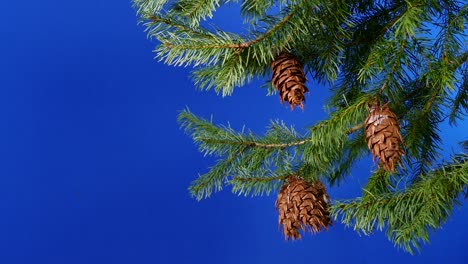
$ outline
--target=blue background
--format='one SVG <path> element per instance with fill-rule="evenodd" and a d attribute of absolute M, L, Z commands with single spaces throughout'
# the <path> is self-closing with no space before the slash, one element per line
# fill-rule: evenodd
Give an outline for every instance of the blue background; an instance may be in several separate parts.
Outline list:
<path fill-rule="evenodd" d="M 188 69 L 168 67 L 152 59 L 155 43 L 148 40 L 141 26 L 137 26 L 135 13 L 129 0 L 27 1 L 2 1 L 0 8 L 0 263 L 244 263 L 396 263 L 467 263 L 468 208 L 457 208 L 442 229 L 431 235 L 431 244 L 424 246 L 421 255 L 412 256 L 393 247 L 381 231 L 370 237 L 362 237 L 338 223 L 329 231 L 315 236 L 307 235 L 299 242 L 285 242 L 277 225 L 277 215 L 274 209 L 275 196 L 250 198 L 236 196 L 227 189 L 200 203 L 190 197 L 187 188 L 199 173 L 204 173 L 214 160 L 201 155 L 188 137 L 179 129 L 176 119 L 177 112 L 187 106 L 195 113 L 208 118 L 214 113 L 214 122 L 226 124 L 228 120 L 235 129 L 244 125 L 262 134 L 269 120 L 279 118 L 300 129 L 326 117 L 323 107 L 328 91 L 312 82 L 307 83 L 310 89 L 305 111 L 292 111 L 280 104 L 277 96 L 266 97 L 260 81 L 236 90 L 233 96 L 222 98 L 211 92 L 197 92 L 188 78 Z M 362 161 L 352 176 L 339 188 L 330 189 L 331 198 L 349 198 L 359 195 L 373 164 L 367 159 Z M 467 135 L 468 127 L 466 121 L 457 129 L 443 128 L 445 157 L 449 156 L 452 146 Z M 238 9 L 223 9 L 216 15 L 224 29 L 238 30 Z"/>

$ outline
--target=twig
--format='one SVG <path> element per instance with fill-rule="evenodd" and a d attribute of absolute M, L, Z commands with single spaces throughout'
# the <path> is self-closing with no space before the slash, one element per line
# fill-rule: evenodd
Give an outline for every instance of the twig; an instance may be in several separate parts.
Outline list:
<path fill-rule="evenodd" d="M 305 144 L 313 140 L 310 138 L 288 143 L 278 143 L 270 144 L 260 143 L 251 141 L 245 142 L 247 141 L 236 141 L 218 140 L 214 139 L 202 138 L 200 140 L 206 143 L 215 143 L 224 144 L 239 145 L 243 145 L 249 147 L 255 147 L 267 149 L 276 148 L 286 149 L 285 148 L 297 146 Z M 365 123 L 361 123 L 347 130 L 346 134 L 351 134 L 363 128 Z"/>
<path fill-rule="evenodd" d="M 256 182 L 267 181 L 282 180 L 287 178 L 291 176 L 290 174 L 285 174 L 287 175 L 282 175 L 270 177 L 261 178 L 251 177 L 241 177 L 237 176 L 233 177 L 231 181 L 248 182 Z"/>

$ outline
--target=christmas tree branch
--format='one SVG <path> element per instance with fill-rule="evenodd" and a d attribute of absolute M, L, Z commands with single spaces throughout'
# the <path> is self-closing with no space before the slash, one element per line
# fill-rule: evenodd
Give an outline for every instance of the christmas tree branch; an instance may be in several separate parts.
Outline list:
<path fill-rule="evenodd" d="M 207 173 L 194 182 L 191 188 L 191 193 L 199 199 L 211 195 L 213 187 L 218 191 L 222 185 L 221 180 L 226 178 L 230 175 L 242 172 L 252 174 L 273 167 L 285 168 L 287 163 L 305 162 L 308 166 L 307 175 L 321 175 L 326 178 L 336 160 L 341 158 L 342 151 L 349 134 L 363 128 L 361 123 L 348 129 L 343 128 L 362 119 L 367 107 L 368 97 L 364 96 L 358 104 L 334 113 L 330 119 L 320 123 L 310 129 L 310 133 L 307 137 L 299 136 L 292 128 L 288 129 L 283 123 L 273 122 L 264 137 L 259 137 L 250 133 L 236 132 L 229 127 L 220 127 L 197 117 L 187 110 L 180 112 L 178 119 L 182 127 L 193 137 L 194 141 L 199 144 L 200 150 L 206 154 L 219 156 L 223 158 Z M 335 148 L 329 148 L 331 144 Z"/>
<path fill-rule="evenodd" d="M 198 26 L 201 20 L 207 18 L 207 17 L 211 18 L 213 16 L 213 12 L 219 7 L 223 4 L 229 2 L 229 0 L 221 0 L 223 1 L 217 0 L 178 0 L 171 11 L 176 15 L 184 17 L 188 19 L 191 25 Z"/>
<path fill-rule="evenodd" d="M 328 106 L 332 110 L 328 117 L 310 127 L 302 134 L 278 121 L 272 121 L 265 134 L 259 135 L 243 130 L 237 131 L 228 126 L 220 126 L 196 116 L 187 110 L 180 113 L 178 119 L 182 128 L 191 136 L 201 152 L 218 158 L 215 165 L 193 182 L 189 189 L 192 195 L 198 199 L 204 198 L 230 184 L 234 193 L 246 195 L 264 195 L 278 189 L 287 177 L 294 174 L 306 180 L 322 180 L 334 185 L 346 177 L 359 159 L 368 154 L 368 140 L 378 141 L 390 134 L 401 134 L 405 142 L 401 165 L 393 174 L 380 169 L 372 173 L 363 190 L 362 197 L 348 201 L 338 201 L 331 208 L 333 216 L 341 219 L 343 223 L 365 234 L 386 228 L 389 239 L 410 253 L 429 237 L 429 232 L 441 226 L 460 199 L 460 194 L 468 192 L 468 156 L 459 155 L 449 164 L 434 168 L 441 146 L 440 123 L 448 117 L 451 123 L 465 114 L 468 107 L 468 54 L 465 43 L 468 6 L 462 2 L 449 0 L 444 2 L 424 0 L 389 1 L 261 0 L 178 0 L 165 11 L 167 1 L 132 0 L 149 36 L 157 39 L 156 57 L 169 65 L 194 66 L 193 77 L 197 86 L 203 89 L 213 88 L 224 96 L 232 93 L 235 87 L 242 86 L 254 78 L 270 76 L 271 61 L 280 61 L 277 56 L 280 51 L 292 53 L 305 67 L 297 67 L 298 73 L 302 70 L 319 83 L 333 84 L 332 97 Z M 202 27 L 200 21 L 211 17 L 216 9 L 226 2 L 240 3 L 241 14 L 249 25 L 247 33 L 231 33 Z M 400 125 L 371 136 L 366 135 L 364 120 L 369 116 L 368 104 L 377 101 L 387 105 L 398 118 Z"/>
<path fill-rule="evenodd" d="M 342 179 L 343 179 L 351 174 L 351 169 L 356 161 L 368 154 L 368 150 L 366 142 L 365 137 L 364 131 L 360 129 L 359 132 L 351 137 L 346 141 L 340 156 L 337 157 L 332 168 L 331 167 L 327 176 L 329 182 L 332 186 L 340 183 Z"/>
<path fill-rule="evenodd" d="M 385 37 L 391 30 L 397 21 L 405 15 L 405 2 L 401 2 L 388 7 L 378 5 L 377 7 L 370 7 L 366 10 L 366 14 L 359 18 L 352 20 L 354 24 L 352 27 L 351 41 L 344 44 L 346 48 L 343 53 L 344 58 L 343 63 L 340 67 L 343 73 L 339 81 L 339 85 L 334 94 L 338 96 L 332 99 L 332 104 L 341 103 L 343 96 L 351 101 L 363 90 L 367 89 L 368 83 L 368 78 L 372 78 L 382 70 L 387 68 L 383 65 L 385 56 L 393 58 L 394 51 L 388 48 L 395 45 L 394 41 L 386 42 L 389 37 Z M 375 54 L 386 49 L 389 51 L 384 54 Z M 313 59 L 311 65 L 318 64 Z M 368 63 L 363 65 L 363 61 Z M 371 79 L 371 83 L 376 83 Z"/>
<path fill-rule="evenodd" d="M 383 187 L 384 192 L 367 189 L 365 197 L 346 202 L 337 202 L 331 207 L 331 212 L 335 219 L 341 217 L 342 223 L 366 234 L 372 233 L 375 229 L 381 230 L 387 225 L 387 235 L 395 244 L 412 253 L 414 249 L 419 249 L 420 242 L 427 242 L 429 231 L 438 228 L 448 217 L 454 205 L 458 204 L 459 194 L 465 192 L 468 185 L 468 155 L 460 155 L 451 163 L 421 176 L 421 180 L 404 190 L 389 192 Z"/>
<path fill-rule="evenodd" d="M 211 138 L 201 138 L 200 140 L 206 143 L 211 144 L 216 144 L 237 145 L 241 145 L 249 147 L 255 147 L 265 149 L 283 149 L 296 146 L 303 145 L 311 141 L 309 138 L 298 140 L 292 142 L 286 143 L 276 143 L 268 144 L 259 142 L 249 141 L 235 141 L 219 140 Z M 361 123 L 349 129 L 348 129 L 347 133 L 350 134 L 363 128 L 365 124 Z"/>
<path fill-rule="evenodd" d="M 456 118 L 461 119 L 463 114 L 465 116 L 468 109 L 468 67 L 465 67 L 462 77 L 462 81 L 458 90 L 458 92 L 454 99 L 451 101 L 450 105 L 452 105 L 451 112 L 450 110 L 449 121 L 451 125 L 455 124 Z"/>
<path fill-rule="evenodd" d="M 249 177 L 238 177 L 240 176 L 233 177 L 231 181 L 234 182 L 239 182 L 243 183 L 248 182 L 255 182 L 268 181 L 283 180 L 291 176 L 292 175 L 286 174 L 288 175 L 283 175 L 267 177 L 263 178 Z"/>
<path fill-rule="evenodd" d="M 148 19 L 152 24 L 153 25 L 146 25 L 150 28 L 157 25 L 162 24 L 160 23 L 165 24 L 168 26 L 173 27 L 180 31 L 181 32 L 189 32 L 195 35 L 199 35 L 205 37 L 211 38 L 215 38 L 217 37 L 210 32 L 206 30 L 199 27 L 197 29 L 179 20 L 173 18 L 169 19 L 167 15 L 166 17 L 159 16 L 155 14 L 152 14 L 147 17 Z M 155 32 L 154 35 L 156 35 L 160 32 Z"/>
<path fill-rule="evenodd" d="M 223 185 L 222 180 L 229 175 L 230 175 L 234 167 L 238 161 L 239 154 L 241 154 L 244 150 L 241 146 L 231 155 L 226 159 L 219 162 L 213 167 L 211 168 L 209 172 L 205 174 L 200 176 L 197 180 L 193 181 L 189 189 L 190 192 L 197 200 L 201 200 L 203 198 L 209 197 L 214 190 L 216 192 L 222 190 Z"/>
<path fill-rule="evenodd" d="M 258 19 L 264 16 L 268 9 L 269 9 L 278 1 L 270 0 L 243 0 L 241 6 L 241 14 L 248 17 L 253 20 Z M 281 0 L 280 0 L 278 4 L 280 6 L 282 6 L 287 3 L 287 1 Z"/>
<path fill-rule="evenodd" d="M 285 25 L 295 14 L 300 8 L 299 3 L 294 9 L 281 20 L 270 29 L 261 35 L 254 39 L 246 41 L 242 41 L 241 43 L 232 43 L 212 44 L 208 44 L 192 45 L 190 44 L 182 45 L 170 43 L 164 43 L 165 46 L 169 48 L 175 48 L 175 47 L 183 49 L 233 49 L 237 51 L 251 46 L 260 42 L 273 34 L 279 29 Z"/>
<path fill-rule="evenodd" d="M 468 60 L 468 51 L 465 51 L 465 52 L 458 56 L 455 61 L 456 62 L 452 63 L 452 68 L 455 69 L 459 68 L 462 65 Z"/>
<path fill-rule="evenodd" d="M 311 140 L 305 139 L 288 143 L 264 144 L 266 143 L 252 142 L 253 141 L 247 142 L 243 142 L 239 141 L 235 142 L 222 140 L 208 139 L 202 139 L 204 142 L 208 143 L 227 144 L 238 145 L 242 145 L 250 147 L 256 147 L 264 149 L 274 149 L 278 148 L 283 149 L 289 147 L 291 147 L 305 144 Z"/>
<path fill-rule="evenodd" d="M 137 11 L 138 14 L 142 15 L 146 14 L 150 12 L 152 13 L 159 12 L 168 1 L 169 0 L 156 0 L 158 1 L 152 0 L 133 0 L 133 6 Z"/>
<path fill-rule="evenodd" d="M 299 3 L 293 10 L 280 21 L 276 24 L 269 30 L 255 39 L 245 42 L 240 44 L 240 48 L 244 48 L 249 47 L 252 45 L 260 42 L 269 36 L 270 36 L 275 33 L 278 29 L 282 27 L 291 20 L 291 19 L 300 8 L 300 7 Z"/>
<path fill-rule="evenodd" d="M 232 177 L 228 184 L 232 185 L 232 191 L 240 195 L 265 195 L 263 194 L 269 195 L 272 191 L 276 191 L 284 182 L 288 178 L 293 176 L 295 177 L 299 177 L 308 181 L 318 181 L 318 176 L 312 173 L 313 169 L 310 164 L 304 163 L 300 163 L 291 167 L 286 166 L 285 168 L 273 170 L 269 168 L 263 168 L 253 172 L 248 170 L 239 170 L 237 176 Z"/>
<path fill-rule="evenodd" d="M 256 195 L 269 195 L 273 191 L 277 190 L 280 186 L 282 182 L 290 176 L 292 172 L 287 173 L 279 174 L 270 170 L 264 170 L 257 172 L 253 177 L 251 172 L 245 171 L 240 176 L 236 176 L 232 178 L 229 182 L 230 185 L 232 185 L 232 192 L 237 194 L 246 196 L 250 194 L 255 196 Z"/>

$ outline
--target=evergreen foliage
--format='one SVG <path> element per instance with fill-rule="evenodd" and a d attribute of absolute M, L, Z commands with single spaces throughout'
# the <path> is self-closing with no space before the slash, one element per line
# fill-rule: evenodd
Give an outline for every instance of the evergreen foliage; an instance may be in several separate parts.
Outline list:
<path fill-rule="evenodd" d="M 347 201 L 334 201 L 331 207 L 332 217 L 365 234 L 385 229 L 388 238 L 398 246 L 411 253 L 429 239 L 430 231 L 440 228 L 468 192 L 468 154 L 459 152 L 448 164 L 439 160 L 441 138 L 440 124 L 447 119 L 453 127 L 466 115 L 468 108 L 468 57 L 467 43 L 468 3 L 456 0 L 277 0 L 177 0 L 132 0 L 149 37 L 157 39 L 156 58 L 170 65 L 194 67 L 193 78 L 199 89 L 213 89 L 224 96 L 232 93 L 236 87 L 242 86 L 255 77 L 269 78 L 271 63 L 280 52 L 288 51 L 298 57 L 305 66 L 305 72 L 318 81 L 332 88 L 328 107 L 332 109 L 329 118 L 310 127 L 302 134 L 280 121 L 272 121 L 265 135 L 261 136 L 246 130 L 238 132 L 227 126 L 216 125 L 185 110 L 179 114 L 178 120 L 203 153 L 220 158 L 207 173 L 192 182 L 190 193 L 199 200 L 229 185 L 234 193 L 245 195 L 263 195 L 278 190 L 287 177 L 294 174 L 306 180 L 322 180 L 333 186 L 348 176 L 355 162 L 368 153 L 363 131 L 363 123 L 369 113 L 368 105 L 376 101 L 387 104 L 399 118 L 406 153 L 401 168 L 392 173 L 379 170 L 372 172 L 361 197 Z M 232 2 L 241 5 L 241 15 L 249 29 L 245 34 L 224 31 L 206 26 L 217 8 Z M 468 140 L 460 145 L 468 152 Z"/>

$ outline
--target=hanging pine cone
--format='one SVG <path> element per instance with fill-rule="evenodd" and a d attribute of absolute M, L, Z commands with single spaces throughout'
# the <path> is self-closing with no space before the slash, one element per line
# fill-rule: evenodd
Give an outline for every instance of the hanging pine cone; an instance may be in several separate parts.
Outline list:
<path fill-rule="evenodd" d="M 275 204 L 276 208 L 279 212 L 279 226 L 283 225 L 283 233 L 286 239 L 301 239 L 299 228 L 304 232 L 307 229 L 313 233 L 320 232 L 322 229 L 327 230 L 332 224 L 329 214 L 328 207 L 328 203 L 329 197 L 324 186 L 320 181 L 309 183 L 300 178 L 291 175 L 286 183 L 282 186 Z"/>
<path fill-rule="evenodd" d="M 293 110 L 296 105 L 303 109 L 303 101 L 305 101 L 304 93 L 308 92 L 307 88 L 304 84 L 306 80 L 302 63 L 293 55 L 289 53 L 282 53 L 271 63 L 272 73 L 272 82 L 273 84 L 279 92 L 281 104 L 285 101 L 289 103 Z"/>
<path fill-rule="evenodd" d="M 380 164 L 383 165 L 384 170 L 390 172 L 395 171 L 395 167 L 400 161 L 401 156 L 405 154 L 401 145 L 403 145 L 403 139 L 399 131 L 399 125 L 397 116 L 385 105 L 380 107 L 376 102 L 373 105 L 369 107 L 370 114 L 365 121 L 366 131 L 366 136 L 368 147 L 372 154 L 374 159 L 378 158 Z"/>

